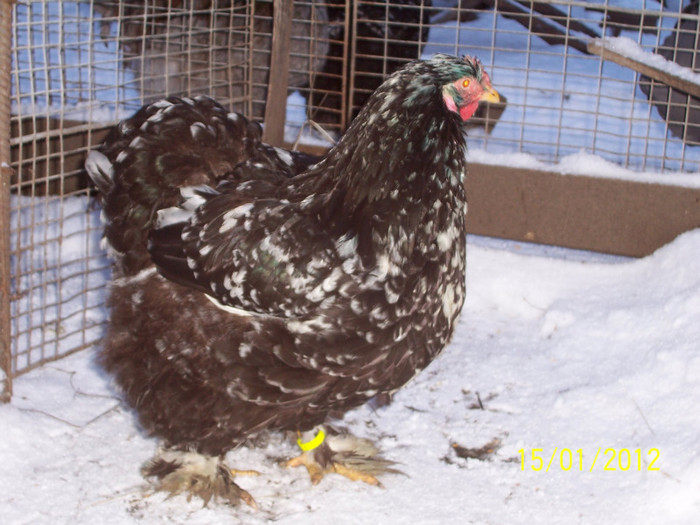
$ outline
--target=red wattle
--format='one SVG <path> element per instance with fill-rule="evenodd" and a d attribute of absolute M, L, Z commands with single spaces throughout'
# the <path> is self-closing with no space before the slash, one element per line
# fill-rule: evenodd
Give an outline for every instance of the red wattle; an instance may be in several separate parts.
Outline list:
<path fill-rule="evenodd" d="M 466 121 L 473 116 L 478 106 L 478 101 L 469 104 L 460 108 L 459 113 L 463 121 Z"/>

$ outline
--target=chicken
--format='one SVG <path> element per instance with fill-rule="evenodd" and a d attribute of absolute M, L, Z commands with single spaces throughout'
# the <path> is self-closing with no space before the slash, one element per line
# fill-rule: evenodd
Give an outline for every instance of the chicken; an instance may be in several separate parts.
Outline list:
<path fill-rule="evenodd" d="M 164 95 L 181 95 L 208 89 L 212 96 L 237 100 L 252 94 L 252 114 L 258 118 L 263 118 L 267 94 L 273 26 L 273 2 L 267 1 L 253 3 L 236 0 L 159 0 L 120 2 L 112 0 L 94 0 L 94 8 L 101 18 L 100 34 L 107 40 L 113 39 L 113 22 L 118 21 L 119 42 L 125 66 L 136 76 L 143 97 L 148 100 Z M 380 0 L 372 2 L 353 2 L 356 23 L 351 22 L 346 1 L 293 2 L 290 44 L 289 87 L 299 89 L 308 100 L 309 118 L 337 127 L 341 121 L 343 82 L 347 75 L 347 42 L 354 41 L 353 106 L 360 106 L 381 82 L 382 73 L 391 73 L 406 62 L 419 57 L 428 35 L 432 2 L 428 0 Z M 252 69 L 237 67 L 247 61 L 252 59 Z M 253 78 L 249 93 L 245 83 L 251 73 Z"/>
<path fill-rule="evenodd" d="M 312 77 L 311 103 L 307 105 L 311 120 L 324 123 L 336 123 L 342 107 L 343 79 L 345 71 L 346 40 L 352 43 L 353 55 L 352 98 L 348 101 L 352 108 L 350 117 L 354 117 L 370 95 L 382 82 L 383 76 L 392 73 L 407 62 L 420 57 L 422 48 L 428 39 L 432 11 L 432 0 L 379 0 L 371 2 L 352 2 L 356 21 L 346 26 L 347 8 L 345 2 L 332 2 L 327 4 L 330 26 L 327 58 L 319 71 Z"/>
<path fill-rule="evenodd" d="M 164 447 L 144 470 L 172 492 L 190 491 L 206 500 L 216 495 L 232 502 L 254 500 L 236 484 L 221 458 L 265 430 L 299 431 L 303 454 L 289 465 L 305 464 L 315 482 L 329 471 L 377 484 L 376 474 L 391 469 L 367 443 L 331 435 L 324 422 L 379 395 L 392 394 L 432 361 L 451 339 L 465 296 L 465 139 L 462 126 L 482 100 L 499 100 L 479 60 L 438 55 L 430 60 L 411 62 L 388 78 L 373 94 L 340 141 L 321 160 L 268 146 L 260 140 L 260 126 L 227 111 L 209 98 L 167 99 L 147 106 L 115 128 L 100 150 L 91 152 L 85 164 L 104 201 L 105 244 L 114 261 L 108 304 L 112 312 L 100 362 L 115 378 L 146 432 L 161 439 Z"/>
<path fill-rule="evenodd" d="M 103 37 L 111 41 L 114 21 L 118 21 L 119 41 L 125 66 L 136 76 L 142 96 L 148 100 L 167 95 L 181 95 L 208 89 L 211 95 L 229 99 L 241 99 L 252 94 L 254 115 L 262 118 L 269 79 L 270 52 L 272 45 L 273 1 L 246 2 L 239 0 L 157 0 L 121 2 L 112 0 L 94 0 L 95 11 L 101 15 Z M 326 63 L 333 25 L 329 24 L 327 3 L 323 2 L 297 2 L 293 4 L 290 44 L 290 73 L 288 81 L 291 87 L 307 87 Z M 252 53 L 252 69 L 243 66 Z M 246 84 L 252 74 L 250 87 Z"/>

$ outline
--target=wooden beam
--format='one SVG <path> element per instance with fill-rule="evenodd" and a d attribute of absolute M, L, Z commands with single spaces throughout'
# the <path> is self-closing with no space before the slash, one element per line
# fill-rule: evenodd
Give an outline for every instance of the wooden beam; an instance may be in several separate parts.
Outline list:
<path fill-rule="evenodd" d="M 10 241 L 10 179 L 12 172 L 10 167 L 11 157 L 10 151 L 11 83 L 11 44 L 12 38 L 11 25 L 13 5 L 11 0 L 0 0 L 0 402 L 9 402 L 12 392 L 11 318 L 10 312 L 11 278 Z"/>
<path fill-rule="evenodd" d="M 680 90 L 695 97 L 700 98 L 700 85 L 683 78 L 660 69 L 654 66 L 616 52 L 602 39 L 594 39 L 588 42 L 588 51 L 593 54 L 600 56 L 604 59 L 633 70 L 676 89 Z"/>
<path fill-rule="evenodd" d="M 467 228 L 470 233 L 620 255 L 639 257 L 646 256 L 684 232 L 700 227 L 700 188 L 694 188 L 579 175 L 562 175 L 558 173 L 471 163 L 466 181 L 469 209 L 467 217 Z"/>
<path fill-rule="evenodd" d="M 288 88 L 291 36 L 291 25 L 293 4 L 292 0 L 274 0 L 274 9 L 272 43 L 269 78 L 265 111 L 263 140 L 274 146 L 281 146 L 284 138 L 284 129 L 286 118 L 286 104 Z"/>

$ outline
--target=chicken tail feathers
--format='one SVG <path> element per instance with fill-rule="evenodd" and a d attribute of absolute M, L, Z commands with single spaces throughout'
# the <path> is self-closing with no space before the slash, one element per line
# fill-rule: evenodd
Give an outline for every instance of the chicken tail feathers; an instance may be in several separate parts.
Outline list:
<path fill-rule="evenodd" d="M 97 150 L 93 150 L 88 155 L 85 162 L 85 168 L 101 195 L 105 195 L 109 193 L 113 185 L 113 178 L 114 174 L 112 164 L 106 156 Z"/>
<path fill-rule="evenodd" d="M 99 191 L 103 205 L 105 226 L 104 242 L 113 259 L 116 275 L 127 276 L 136 274 L 150 265 L 151 261 L 147 248 L 149 232 L 156 226 L 159 210 L 175 206 L 181 202 L 181 189 L 190 186 L 204 185 L 212 187 L 231 174 L 239 163 L 260 155 L 262 135 L 260 125 L 236 113 L 229 113 L 220 105 L 208 97 L 182 98 L 171 97 L 146 106 L 114 128 L 100 149 L 89 154 L 85 164 L 86 170 Z"/>

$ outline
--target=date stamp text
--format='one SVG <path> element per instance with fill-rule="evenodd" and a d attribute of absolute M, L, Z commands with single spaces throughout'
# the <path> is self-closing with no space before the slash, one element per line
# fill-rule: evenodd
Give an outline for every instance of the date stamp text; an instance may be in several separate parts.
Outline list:
<path fill-rule="evenodd" d="M 640 449 L 616 448 L 611 447 L 607 448 L 600 447 L 593 453 L 584 453 L 583 448 L 575 449 L 555 447 L 551 454 L 546 454 L 543 448 L 522 449 L 518 450 L 520 461 L 520 470 L 523 471 L 527 468 L 537 472 L 549 472 L 554 469 L 564 471 L 593 472 L 595 468 L 604 471 L 660 471 L 656 464 L 660 456 L 659 448 Z"/>

